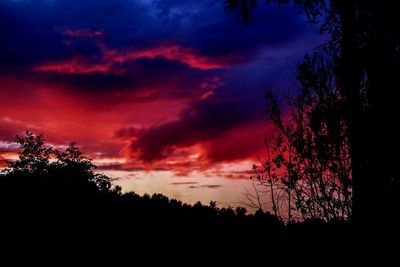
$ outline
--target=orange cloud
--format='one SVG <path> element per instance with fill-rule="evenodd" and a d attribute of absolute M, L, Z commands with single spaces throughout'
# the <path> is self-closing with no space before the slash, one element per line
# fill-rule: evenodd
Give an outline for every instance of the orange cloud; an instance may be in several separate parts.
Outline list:
<path fill-rule="evenodd" d="M 0 154 L 0 169 L 5 168 L 8 166 L 6 159 L 2 156 Z"/>

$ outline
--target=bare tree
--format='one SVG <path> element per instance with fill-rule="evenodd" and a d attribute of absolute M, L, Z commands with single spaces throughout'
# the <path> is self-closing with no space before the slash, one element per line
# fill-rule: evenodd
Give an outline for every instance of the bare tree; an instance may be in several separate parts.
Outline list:
<path fill-rule="evenodd" d="M 259 159 L 261 165 L 255 168 L 257 185 L 255 185 L 253 195 L 248 192 L 248 199 L 260 199 L 260 194 L 268 193 L 268 198 L 272 204 L 272 211 L 277 215 L 283 215 L 288 221 L 321 218 L 326 221 L 339 220 L 347 220 L 351 215 L 351 199 L 352 195 L 351 174 L 351 159 L 349 151 L 349 135 L 343 112 L 344 101 L 337 89 L 329 58 L 324 58 L 318 51 L 311 55 L 307 55 L 303 63 L 298 66 L 298 72 L 299 89 L 297 93 L 287 98 L 287 111 L 282 116 L 280 107 L 270 91 L 267 95 L 270 105 L 267 112 L 278 133 L 271 137 L 273 143 L 272 147 L 268 137 L 265 141 L 267 156 L 265 160 Z"/>

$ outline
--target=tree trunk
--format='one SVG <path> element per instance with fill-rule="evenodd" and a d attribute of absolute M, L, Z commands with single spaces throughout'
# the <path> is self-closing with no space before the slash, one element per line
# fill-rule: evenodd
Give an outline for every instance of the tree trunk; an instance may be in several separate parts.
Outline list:
<path fill-rule="evenodd" d="M 359 45 L 357 41 L 357 5 L 356 0 L 350 0 L 346 1 L 340 0 L 335 0 L 334 3 L 338 11 L 340 19 L 342 35 L 340 46 L 341 55 L 338 61 L 338 76 L 343 94 L 346 98 L 345 111 L 345 116 L 348 124 L 350 140 L 350 152 L 352 159 L 353 202 L 352 220 L 358 224 L 362 223 L 366 218 L 370 202 L 369 200 L 368 187 L 372 182 L 367 172 L 367 159 L 365 133 L 363 133 L 363 125 L 362 104 L 360 95 L 362 70 L 359 53 Z"/>

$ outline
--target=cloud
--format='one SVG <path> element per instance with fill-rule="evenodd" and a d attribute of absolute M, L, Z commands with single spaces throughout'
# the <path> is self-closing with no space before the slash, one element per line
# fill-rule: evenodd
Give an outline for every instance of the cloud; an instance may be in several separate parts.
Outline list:
<path fill-rule="evenodd" d="M 240 101 L 200 101 L 195 103 L 180 114 L 179 119 L 175 121 L 154 126 L 134 132 L 135 138 L 132 142 L 131 146 L 132 154 L 145 162 L 150 162 L 168 157 L 178 147 L 187 147 L 216 138 L 222 135 L 238 125 L 243 124 L 255 115 L 255 109 Z M 120 131 L 124 132 L 133 130 L 128 128 Z"/>
<path fill-rule="evenodd" d="M 192 68 L 196 68 L 202 70 L 206 70 L 218 68 L 223 68 L 228 66 L 228 62 L 219 62 L 198 54 L 192 49 L 184 47 L 180 45 L 174 44 L 169 45 L 161 46 L 158 47 L 129 52 L 121 52 L 114 50 L 106 50 L 105 57 L 112 62 L 119 63 L 124 63 L 128 61 L 146 58 L 147 59 L 164 58 L 168 60 L 181 62 L 183 64 L 187 65 Z"/>
<path fill-rule="evenodd" d="M 40 64 L 63 62 L 77 55 L 82 57 L 93 56 L 101 57 L 100 51 L 96 50 L 94 40 L 106 42 L 111 50 L 118 50 L 120 58 L 141 56 L 147 58 L 163 56 L 168 59 L 175 60 L 179 57 L 183 63 L 195 68 L 206 69 L 229 66 L 249 62 L 258 56 L 262 50 L 284 46 L 313 32 L 307 31 L 305 19 L 291 7 L 261 6 L 256 9 L 250 24 L 246 27 L 233 15 L 226 14 L 223 1 L 206 0 L 202 1 L 160 1 L 88 0 L 83 4 L 78 0 L 59 0 L 54 2 L 29 0 L 20 2 L 7 1 L 0 3 L 0 31 L 5 42 L 0 42 L 0 66 L 36 66 Z M 120 51 L 129 51 L 133 46 L 136 52 L 125 55 Z M 80 68 L 62 68 L 67 72 L 76 69 L 78 74 Z"/>
<path fill-rule="evenodd" d="M 204 188 L 211 189 L 217 189 L 222 187 L 222 185 L 202 185 L 196 186 L 195 184 L 194 186 L 190 186 L 187 188 L 194 189 Z"/>
<path fill-rule="evenodd" d="M 18 146 L 11 142 L 15 139 L 17 134 L 22 134 L 27 130 L 34 131 L 38 131 L 43 130 L 38 126 L 33 124 L 32 122 L 13 119 L 8 116 L 0 117 L 0 150 L 5 151 L 15 151 Z M 5 114 L 7 113 L 2 113 Z"/>
<path fill-rule="evenodd" d="M 273 133 L 273 128 L 266 119 L 261 116 L 249 120 L 230 129 L 222 135 L 210 140 L 204 144 L 204 148 L 207 152 L 206 157 L 209 162 L 232 162 L 247 159 L 252 159 L 256 160 L 256 155 L 263 151 L 264 140 L 264 136 Z"/>
<path fill-rule="evenodd" d="M 80 29 L 75 29 L 67 28 L 63 28 L 61 29 L 57 29 L 57 31 L 61 33 L 61 35 L 69 37 L 78 38 L 93 38 L 97 39 L 104 36 L 105 34 L 104 30 L 100 30 Z"/>
<path fill-rule="evenodd" d="M 0 169 L 3 168 L 4 168 L 8 167 L 8 163 L 6 159 L 2 156 L 0 154 Z"/>
<path fill-rule="evenodd" d="M 103 63 L 94 63 L 87 59 L 82 57 L 74 57 L 65 61 L 46 63 L 33 67 L 33 71 L 40 72 L 54 72 L 58 73 L 77 74 L 105 73 L 110 73 L 112 64 L 108 63 L 109 62 Z"/>
<path fill-rule="evenodd" d="M 171 185 L 194 185 L 199 183 L 197 182 L 175 182 L 171 183 Z"/>
<path fill-rule="evenodd" d="M 118 163 L 102 164 L 98 164 L 96 165 L 96 162 L 94 162 L 96 166 L 97 166 L 96 170 L 105 170 L 122 171 L 137 172 L 141 172 L 145 171 L 145 168 L 141 167 L 131 167 L 127 166 L 124 164 Z M 133 174 L 132 176 L 134 176 Z"/>
<path fill-rule="evenodd" d="M 192 49 L 183 47 L 175 44 L 171 44 L 147 49 L 126 51 L 121 51 L 114 49 L 109 49 L 101 45 L 102 51 L 101 56 L 91 57 L 74 56 L 70 59 L 56 62 L 43 63 L 33 67 L 33 71 L 40 72 L 51 72 L 71 74 L 89 74 L 96 73 L 115 74 L 122 73 L 125 71 L 119 67 L 124 64 L 141 59 L 149 59 L 153 60 L 158 58 L 162 58 L 167 60 L 176 61 L 195 69 L 206 70 L 220 68 L 224 68 L 229 66 L 228 60 L 218 62 L 204 56 L 199 55 Z M 86 33 L 74 32 L 74 34 L 90 34 Z"/>

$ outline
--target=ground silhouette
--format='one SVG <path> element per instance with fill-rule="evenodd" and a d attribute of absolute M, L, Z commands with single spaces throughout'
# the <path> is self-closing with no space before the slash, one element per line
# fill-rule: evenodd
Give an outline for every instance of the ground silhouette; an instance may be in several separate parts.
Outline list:
<path fill-rule="evenodd" d="M 350 226 L 342 222 L 327 223 L 319 220 L 311 220 L 303 222 L 292 222 L 289 226 L 276 216 L 261 210 L 249 215 L 244 208 L 219 208 L 214 201 L 207 205 L 199 203 L 189 205 L 159 194 L 141 196 L 132 192 L 123 194 L 120 187 L 113 186 L 109 177 L 95 172 L 95 167 L 90 160 L 83 156 L 77 147 L 73 144 L 64 151 L 58 151 L 51 147 L 46 146 L 43 135 L 37 135 L 27 132 L 25 137 L 16 137 L 21 149 L 18 160 L 11 163 L 9 168 L 0 178 L 0 202 L 2 214 L 2 229 L 10 235 L 12 242 L 46 240 L 45 244 L 59 244 L 63 239 L 78 245 L 82 242 L 101 244 L 108 243 L 121 244 L 122 240 L 134 240 L 134 244 L 146 243 L 158 240 L 179 242 L 180 246 L 199 245 L 204 242 L 213 247 L 238 247 L 249 243 L 249 248 L 261 240 L 269 240 L 267 245 L 280 247 L 289 238 L 306 238 L 323 236 L 323 242 L 329 243 L 338 232 L 345 239 L 349 238 L 346 233 L 349 233 Z"/>

